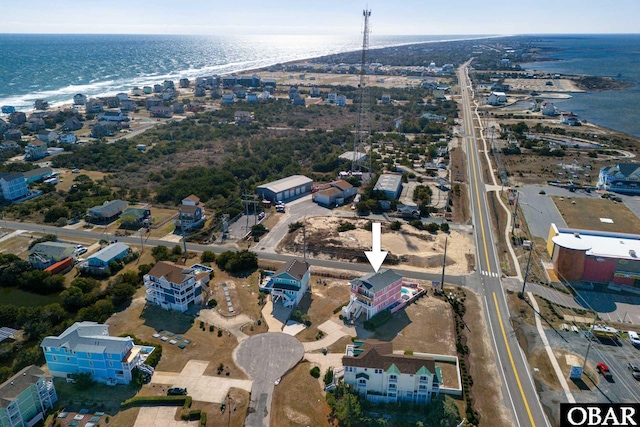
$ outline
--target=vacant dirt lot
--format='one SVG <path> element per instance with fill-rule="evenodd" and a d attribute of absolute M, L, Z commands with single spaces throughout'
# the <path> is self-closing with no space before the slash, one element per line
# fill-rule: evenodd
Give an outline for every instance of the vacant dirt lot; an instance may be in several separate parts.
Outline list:
<path fill-rule="evenodd" d="M 607 199 L 595 198 L 570 198 L 553 196 L 552 198 L 558 209 L 569 227 L 583 229 L 627 233 L 631 231 L 640 229 L 640 219 L 622 203 L 618 203 Z M 613 220 L 613 223 L 606 223 L 601 221 L 600 218 L 607 218 Z"/>
<path fill-rule="evenodd" d="M 282 378 L 281 382 L 274 390 L 272 401 L 271 426 L 332 426 L 337 425 L 337 421 L 333 423 L 330 417 L 331 411 L 325 400 L 317 379 L 313 378 L 309 372 L 312 366 L 309 362 L 301 362 Z"/>
<path fill-rule="evenodd" d="M 409 350 L 417 352 L 431 353 L 449 355 L 456 355 L 454 323 L 453 314 L 449 303 L 433 296 L 424 296 L 404 309 L 396 312 L 390 320 L 376 330 L 374 338 L 386 341 L 391 341 L 394 345 L 394 350 Z"/>
<path fill-rule="evenodd" d="M 87 175 L 95 182 L 102 180 L 106 174 L 102 172 L 85 170 L 80 170 L 80 174 L 75 174 L 71 172 L 71 169 L 60 168 L 56 169 L 61 173 L 58 177 L 58 183 L 56 186 L 56 190 L 68 191 L 74 183 L 74 179 L 78 177 L 81 174 Z"/>
<path fill-rule="evenodd" d="M 447 259 L 447 273 L 452 274 L 467 274 L 470 270 L 466 254 L 474 254 L 473 243 L 470 235 L 454 231 L 449 234 L 440 232 L 436 234 L 418 230 L 404 223 L 400 231 L 393 231 L 388 228 L 388 224 L 383 224 L 382 249 L 388 251 L 390 255 L 399 257 L 403 266 L 410 266 L 419 267 L 431 272 L 440 272 L 443 260 L 445 240 L 448 236 Z M 370 221 L 363 219 L 348 219 L 332 217 L 314 217 L 306 219 L 306 229 L 307 247 L 316 257 L 329 259 L 331 258 L 358 259 L 364 256 L 364 251 L 371 250 L 371 232 L 364 228 Z M 303 244 L 303 232 L 299 230 L 287 235 L 280 246 L 285 252 L 296 253 L 302 250 Z M 338 232 L 338 227 L 343 223 L 352 223 L 356 228 L 348 231 Z"/>
<path fill-rule="evenodd" d="M 338 318 L 339 314 L 334 314 L 332 311 L 342 304 L 349 301 L 349 290 L 348 281 L 328 278 L 322 278 L 312 275 L 310 279 L 311 291 L 313 293 L 305 295 L 298 307 L 302 312 L 307 314 L 312 322 L 310 326 L 295 336 L 302 341 L 313 341 L 320 338 L 318 326 L 333 317 Z M 343 347 L 340 351 L 345 351 Z"/>

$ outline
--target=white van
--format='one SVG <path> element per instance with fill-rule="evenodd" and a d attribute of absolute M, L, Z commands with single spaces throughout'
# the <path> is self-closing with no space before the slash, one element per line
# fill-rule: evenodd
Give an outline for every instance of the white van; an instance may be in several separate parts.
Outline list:
<path fill-rule="evenodd" d="M 633 331 L 628 331 L 628 335 L 632 344 L 632 345 L 640 347 L 640 339 L 639 334 Z"/>

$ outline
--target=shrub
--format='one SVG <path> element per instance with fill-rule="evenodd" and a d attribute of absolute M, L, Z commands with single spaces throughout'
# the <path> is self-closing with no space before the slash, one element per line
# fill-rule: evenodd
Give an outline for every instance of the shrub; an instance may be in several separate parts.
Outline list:
<path fill-rule="evenodd" d="M 295 231 L 304 226 L 302 222 L 298 221 L 299 222 L 296 222 L 289 224 L 288 228 L 288 232 L 291 233 Z"/>
<path fill-rule="evenodd" d="M 392 316 L 391 312 L 389 310 L 385 310 L 380 312 L 370 319 L 364 322 L 364 328 L 368 330 L 372 331 L 388 321 Z"/>
<path fill-rule="evenodd" d="M 440 224 L 440 229 L 441 231 L 446 233 L 449 232 L 450 228 L 449 224 L 445 222 L 444 222 Z"/>
<path fill-rule="evenodd" d="M 431 233 L 436 233 L 440 228 L 440 226 L 436 223 L 430 223 L 426 225 L 426 230 Z"/>
<path fill-rule="evenodd" d="M 319 378 L 320 376 L 320 368 L 316 366 L 310 369 L 310 375 L 315 378 Z"/>
<path fill-rule="evenodd" d="M 214 325 L 210 325 L 209 328 L 209 332 L 213 332 L 214 330 Z"/>
<path fill-rule="evenodd" d="M 342 304 L 333 309 L 333 314 L 335 314 L 339 313 L 342 309 L 344 307 L 349 304 L 346 302 Z"/>
<path fill-rule="evenodd" d="M 423 230 L 424 229 L 424 225 L 421 220 L 417 220 L 411 220 L 409 224 L 415 228 L 419 230 Z"/>
<path fill-rule="evenodd" d="M 338 227 L 337 231 L 339 232 L 343 232 L 353 230 L 357 229 L 356 228 L 356 227 L 353 223 L 349 222 L 342 222 Z"/>
<path fill-rule="evenodd" d="M 222 337 L 222 330 L 219 329 L 217 335 L 218 337 Z"/>
<path fill-rule="evenodd" d="M 215 254 L 213 251 L 207 250 L 205 252 L 204 250 L 201 256 L 201 262 L 206 263 L 210 263 L 215 261 Z"/>
<path fill-rule="evenodd" d="M 210 308 L 215 308 L 217 305 L 217 301 L 213 298 L 212 298 L 208 301 L 207 306 Z"/>
<path fill-rule="evenodd" d="M 400 221 L 393 221 L 390 226 L 391 230 L 397 231 L 401 229 L 402 223 L 401 225 Z"/>

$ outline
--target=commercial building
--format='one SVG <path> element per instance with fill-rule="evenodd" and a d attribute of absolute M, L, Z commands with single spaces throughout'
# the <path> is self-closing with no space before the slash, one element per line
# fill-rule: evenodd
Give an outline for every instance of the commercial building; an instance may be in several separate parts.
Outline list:
<path fill-rule="evenodd" d="M 312 196 L 314 202 L 322 206 L 331 207 L 343 205 L 347 199 L 356 195 L 358 190 L 345 180 L 337 180 L 324 185 L 316 192 Z"/>
<path fill-rule="evenodd" d="M 433 358 L 410 355 L 394 354 L 392 343 L 373 340 L 363 341 L 356 340 L 353 345 L 347 345 L 346 352 L 342 359 L 344 370 L 344 382 L 349 385 L 368 400 L 376 402 L 397 402 L 402 401 L 423 404 L 429 403 L 433 397 L 438 396 L 442 382 L 442 374 L 440 368 L 436 366 Z"/>
<path fill-rule="evenodd" d="M 43 350 L 48 369 L 52 376 L 65 378 L 73 374 L 88 373 L 96 381 L 112 385 L 119 384 L 129 384 L 132 378 L 132 370 L 142 362 L 140 357 L 143 352 L 151 352 L 150 348 L 134 345 L 132 337 L 115 337 L 109 336 L 108 325 L 87 321 L 75 323 L 58 336 L 45 337 L 40 345 Z"/>
<path fill-rule="evenodd" d="M 44 419 L 46 411 L 51 408 L 58 399 L 54 384 L 51 377 L 47 376 L 40 368 L 32 365 L 26 367 L 0 385 L 0 427 L 22 427 L 33 426 L 39 421 Z"/>
<path fill-rule="evenodd" d="M 364 163 L 367 158 L 367 154 L 362 152 L 347 151 L 339 156 L 340 159 L 346 160 L 353 163 L 354 159 L 356 163 Z"/>
<path fill-rule="evenodd" d="M 308 177 L 301 175 L 294 175 L 282 179 L 258 186 L 257 191 L 258 197 L 274 202 L 282 201 L 284 202 L 300 196 L 311 193 L 313 181 Z"/>
<path fill-rule="evenodd" d="M 610 191 L 623 194 L 640 195 L 640 163 L 620 163 L 614 165 L 601 168 L 599 174 L 597 185 L 598 189 Z"/>
<path fill-rule="evenodd" d="M 198 304 L 202 302 L 203 287 L 209 284 L 211 269 L 199 268 L 180 266 L 170 262 L 164 261 L 159 261 L 144 277 L 144 284 L 146 292 L 146 298 L 147 302 L 157 305 L 165 309 L 177 310 L 184 313 L 189 307 L 189 305 Z"/>
<path fill-rule="evenodd" d="M 382 191 L 388 199 L 398 199 L 402 191 L 402 176 L 395 174 L 382 174 L 378 179 L 374 187 L 374 191 Z"/>
<path fill-rule="evenodd" d="M 348 305 L 342 308 L 342 314 L 346 319 L 357 318 L 363 313 L 367 320 L 371 318 L 381 311 L 392 308 L 395 305 L 401 303 L 402 289 L 402 277 L 390 269 L 381 269 L 375 273 L 370 273 L 358 279 L 354 279 L 349 283 L 350 287 L 350 300 Z"/>
<path fill-rule="evenodd" d="M 547 251 L 553 261 L 553 272 L 560 281 L 571 283 L 593 283 L 608 284 L 611 289 L 632 291 L 640 293 L 640 235 L 565 228 L 558 228 L 555 224 L 551 224 L 547 244 Z"/>

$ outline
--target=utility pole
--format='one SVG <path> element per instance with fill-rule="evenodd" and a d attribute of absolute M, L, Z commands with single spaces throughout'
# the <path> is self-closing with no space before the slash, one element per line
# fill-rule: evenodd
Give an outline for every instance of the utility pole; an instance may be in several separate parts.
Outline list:
<path fill-rule="evenodd" d="M 512 235 L 512 241 L 514 240 L 515 234 L 515 226 L 517 215 L 517 210 L 519 197 L 519 193 L 516 189 L 516 195 L 514 204 L 513 219 L 511 235 Z"/>
<path fill-rule="evenodd" d="M 589 353 L 593 339 L 593 333 L 591 333 L 590 337 L 589 335 L 589 340 L 587 349 L 585 355 L 582 369 L 583 373 L 587 363 Z M 594 317 L 593 324 L 595 325 L 597 318 L 597 312 L 594 312 Z"/>
<path fill-rule="evenodd" d="M 445 244 L 443 262 L 442 266 L 441 285 L 441 290 L 444 295 L 444 288 L 445 274 L 446 260 L 448 237 L 446 237 L 445 240 Z"/>
<path fill-rule="evenodd" d="M 533 251 L 533 247 L 532 244 L 529 250 L 530 251 L 528 259 L 524 278 L 522 291 L 521 294 L 523 300 L 524 298 L 525 293 L 524 295 L 527 280 L 529 273 L 530 264 Z"/>

